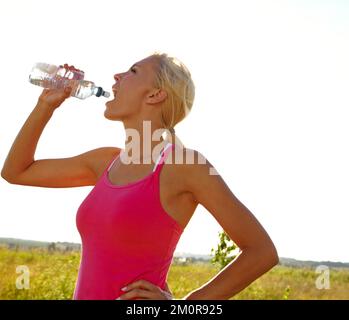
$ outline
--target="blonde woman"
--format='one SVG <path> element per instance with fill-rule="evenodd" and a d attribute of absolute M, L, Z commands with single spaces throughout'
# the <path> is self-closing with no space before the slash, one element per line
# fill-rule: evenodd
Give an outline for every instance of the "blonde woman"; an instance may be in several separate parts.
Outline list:
<path fill-rule="evenodd" d="M 216 299 L 229 299 L 278 263 L 278 255 L 274 245 L 267 233 L 251 212 L 237 199 L 211 164 L 200 152 L 185 147 L 175 133 L 174 127 L 188 115 L 193 105 L 195 89 L 189 70 L 180 61 L 163 53 L 156 52 L 133 65 L 129 70 L 114 75 L 115 82 L 113 86 L 114 98 L 106 103 L 105 118 L 123 123 L 127 137 L 124 148 L 114 147 L 104 147 L 89 151 L 71 158 L 34 160 L 35 149 L 43 129 L 53 114 L 70 94 L 70 90 L 43 90 L 34 109 L 20 131 L 14 142 L 2 169 L 2 177 L 13 184 L 47 187 L 65 187 L 94 186 L 80 206 L 76 218 L 77 227 L 82 239 L 82 252 L 78 277 L 74 293 L 74 299 L 118 299 L 122 300 L 149 299 L 154 300 L 173 299 L 166 280 L 176 246 L 185 228 L 199 203 L 207 209 L 241 250 L 238 257 L 217 274 L 214 278 L 182 298 L 187 300 Z"/>

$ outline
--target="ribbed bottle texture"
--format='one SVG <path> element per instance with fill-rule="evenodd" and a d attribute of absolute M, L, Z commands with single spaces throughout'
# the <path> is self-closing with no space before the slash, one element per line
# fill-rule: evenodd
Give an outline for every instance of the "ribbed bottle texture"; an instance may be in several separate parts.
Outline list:
<path fill-rule="evenodd" d="M 52 88 L 61 89 L 69 86 L 73 88 L 72 89 L 71 96 L 81 99 L 85 99 L 93 95 L 98 97 L 103 96 L 107 98 L 110 96 L 110 93 L 103 90 L 103 88 L 95 85 L 94 82 L 84 80 L 84 72 L 79 70 L 72 70 L 68 69 L 63 66 L 58 66 L 50 64 L 44 63 L 36 63 L 32 69 L 29 76 L 29 82 L 33 84 L 46 88 Z"/>

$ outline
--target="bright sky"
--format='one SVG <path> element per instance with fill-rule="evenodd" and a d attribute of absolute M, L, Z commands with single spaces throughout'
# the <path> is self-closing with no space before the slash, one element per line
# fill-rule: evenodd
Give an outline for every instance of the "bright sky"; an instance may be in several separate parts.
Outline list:
<path fill-rule="evenodd" d="M 0 14 L 2 75 L 0 81 L 3 94 L 0 112 L 0 159 L 3 163 L 18 132 L 34 107 L 41 89 L 28 83 L 28 75 L 34 62 L 67 63 L 85 71 L 85 78 L 109 90 L 114 82 L 113 74 L 126 70 L 134 63 L 156 50 L 167 52 L 183 61 L 191 71 L 196 87 L 196 97 L 192 111 L 186 119 L 176 126 L 176 132 L 187 147 L 200 151 L 216 168 L 233 192 L 253 213 L 269 233 L 282 257 L 318 260 L 349 261 L 349 217 L 348 186 L 349 176 L 348 127 L 349 45 L 349 2 L 332 0 L 198 1 L 94 1 L 78 0 L 72 1 L 13 0 L 0 3 Z M 93 187 L 65 188 L 45 188 L 11 185 L 0 178 L 0 236 L 35 240 L 81 242 L 75 223 L 76 210 Z M 86 100 L 70 98 L 57 110 L 45 129 L 37 148 L 36 159 L 69 157 L 102 146 L 123 146 L 125 135 L 122 123 L 104 119 L 105 98 L 92 97 Z M 208 211 L 199 206 L 177 246 L 177 251 L 207 254 L 217 244 L 220 226 Z"/>

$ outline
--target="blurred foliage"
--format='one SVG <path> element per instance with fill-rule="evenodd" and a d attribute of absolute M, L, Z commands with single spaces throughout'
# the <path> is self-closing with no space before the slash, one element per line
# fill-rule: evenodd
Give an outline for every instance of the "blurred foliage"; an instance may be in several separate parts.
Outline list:
<path fill-rule="evenodd" d="M 219 242 L 216 249 L 212 248 L 211 251 L 214 255 L 210 262 L 214 264 L 214 265 L 218 265 L 220 270 L 222 269 L 233 260 L 234 260 L 237 255 L 232 254 L 234 250 L 235 251 L 239 249 L 236 245 L 230 238 L 226 233 L 225 231 L 221 231 L 218 233 L 219 237 Z"/>

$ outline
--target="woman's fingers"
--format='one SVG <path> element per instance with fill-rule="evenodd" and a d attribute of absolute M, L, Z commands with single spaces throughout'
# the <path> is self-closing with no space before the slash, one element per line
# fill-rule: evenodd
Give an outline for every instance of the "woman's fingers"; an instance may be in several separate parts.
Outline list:
<path fill-rule="evenodd" d="M 60 68 L 64 68 L 68 70 L 72 70 L 76 71 L 83 72 L 82 70 L 78 69 L 73 65 L 71 65 L 71 66 L 66 63 L 62 65 L 59 65 Z"/>
<path fill-rule="evenodd" d="M 167 300 L 172 299 L 172 295 L 168 292 L 164 291 L 159 287 L 148 281 L 144 280 L 138 280 L 128 285 L 127 285 L 126 289 L 124 288 L 123 287 L 122 291 L 126 292 L 118 298 L 121 300 L 126 300 L 136 298 L 156 300 Z"/>
<path fill-rule="evenodd" d="M 65 69 L 63 76 L 64 77 L 76 80 L 82 80 L 84 77 L 84 71 L 81 70 L 74 67 L 76 66 L 72 65 L 69 65 L 66 63 L 63 65 L 58 66 Z"/>
<path fill-rule="evenodd" d="M 128 285 L 127 286 L 127 290 L 129 290 L 135 288 L 143 288 L 149 290 L 155 290 L 159 288 L 152 283 L 148 281 L 141 279 L 142 280 L 138 280 Z"/>
<path fill-rule="evenodd" d="M 152 291 L 137 288 L 129 291 L 121 296 L 120 295 L 120 300 L 128 300 L 136 298 L 139 298 L 140 300 L 149 299 L 154 299 L 154 295 Z"/>

